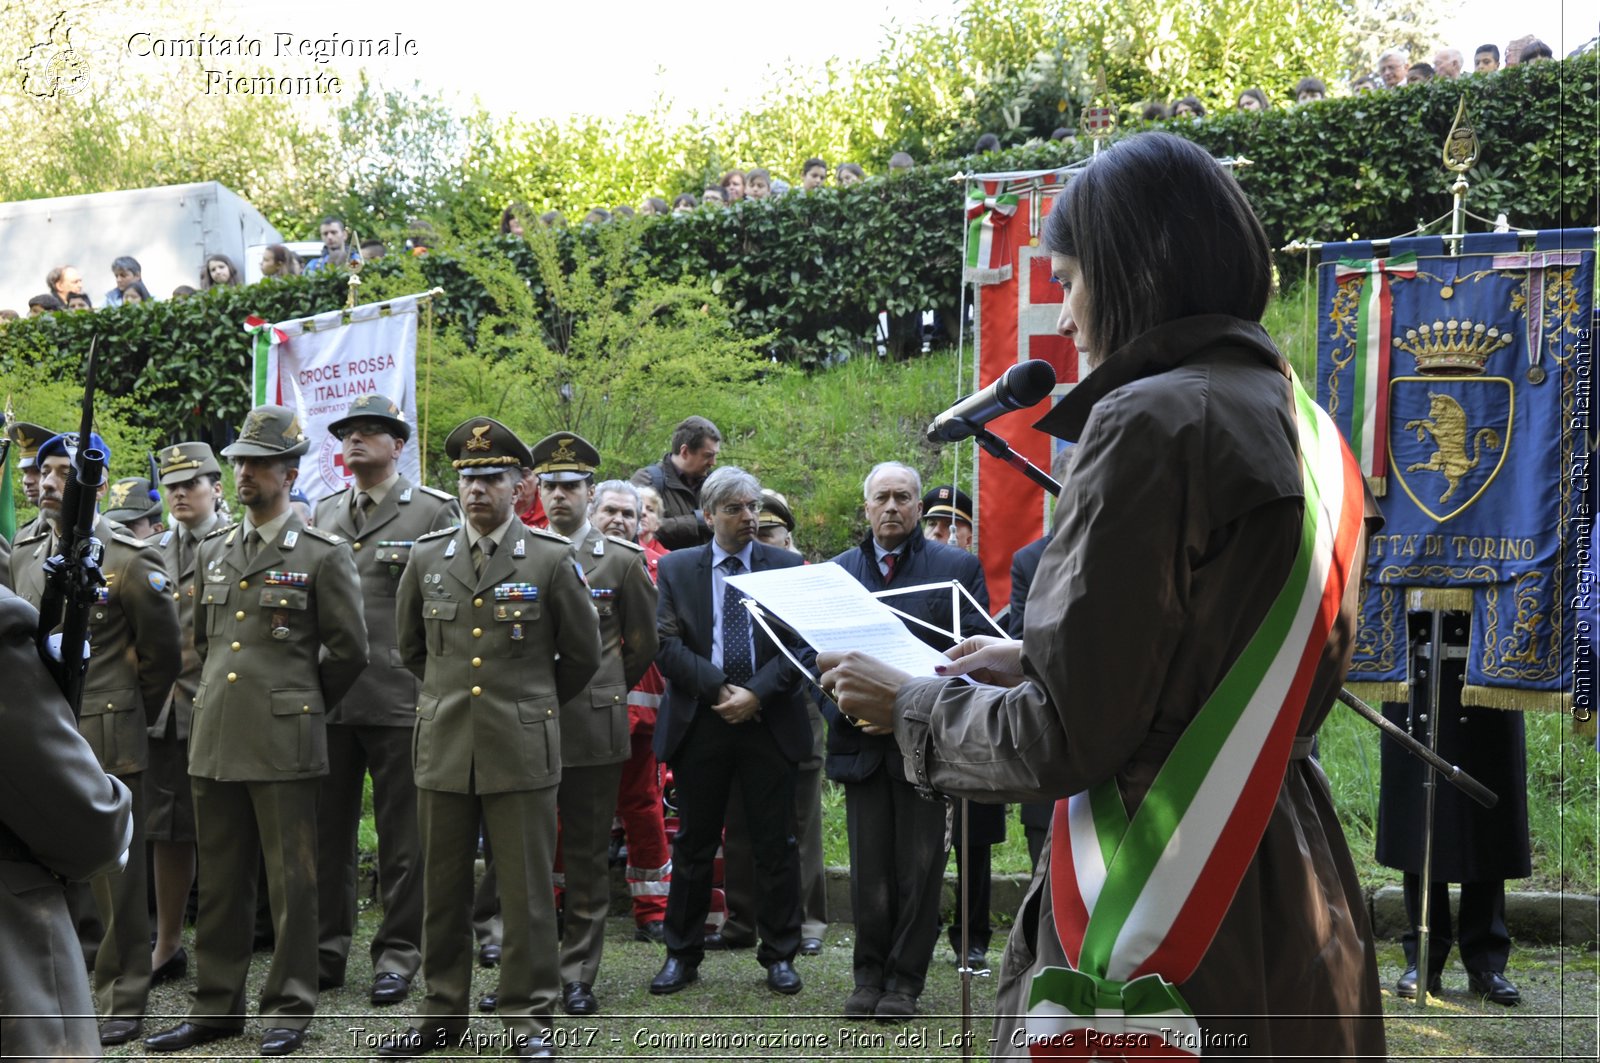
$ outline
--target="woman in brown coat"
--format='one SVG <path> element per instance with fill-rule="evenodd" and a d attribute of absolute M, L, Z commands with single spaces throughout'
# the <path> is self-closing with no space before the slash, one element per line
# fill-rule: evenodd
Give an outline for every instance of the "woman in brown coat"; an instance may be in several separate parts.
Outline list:
<path fill-rule="evenodd" d="M 818 658 L 843 713 L 894 728 L 910 776 L 953 796 L 996 802 L 1060 799 L 1049 843 L 1008 945 L 998 989 L 994 1057 L 1021 1058 L 1056 1047 L 1140 1055 L 1176 1049 L 1212 1057 L 1383 1058 L 1384 1042 L 1375 957 L 1363 899 L 1322 771 L 1308 753 L 1349 664 L 1369 503 L 1349 455 L 1329 422 L 1292 382 L 1290 370 L 1259 323 L 1270 292 L 1269 245 L 1241 190 L 1216 162 L 1185 140 L 1154 132 L 1127 139 L 1100 156 L 1058 196 L 1043 235 L 1064 292 L 1060 327 L 1095 368 L 1038 426 L 1077 445 L 1028 604 L 1023 640 L 969 639 L 942 674 L 971 674 L 981 685 L 911 677 L 855 653 Z M 1321 619 L 1300 629 L 1282 622 L 1284 601 L 1313 612 Z M 1284 666 L 1295 679 L 1271 686 Z M 1188 777 L 1192 796 L 1174 801 Z"/>

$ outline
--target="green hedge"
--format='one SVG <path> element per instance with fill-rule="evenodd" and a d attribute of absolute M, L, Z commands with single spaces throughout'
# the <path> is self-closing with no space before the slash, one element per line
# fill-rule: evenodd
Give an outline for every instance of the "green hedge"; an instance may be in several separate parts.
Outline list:
<path fill-rule="evenodd" d="M 1504 212 L 1521 228 L 1596 224 L 1599 181 L 1600 78 L 1593 53 L 1567 61 L 1514 67 L 1495 75 L 1334 100 L 1312 106 L 1162 124 L 1217 154 L 1245 155 L 1254 163 L 1239 172 L 1275 247 L 1296 239 L 1394 236 L 1449 210 L 1449 177 L 1439 163 L 1440 147 L 1462 96 L 1483 146 L 1482 161 L 1470 175 L 1469 208 L 1483 216 Z M 947 178 L 973 159 L 840 189 L 630 223 L 636 257 L 649 273 L 663 279 L 706 278 L 748 336 L 761 336 L 775 359 L 809 366 L 862 348 L 870 339 L 878 312 L 901 315 L 932 307 L 953 322 L 959 293 L 962 185 Z M 106 344 L 109 392 L 137 396 L 152 425 L 178 439 L 238 421 L 246 404 L 247 349 L 238 325 L 250 313 L 276 321 L 343 305 L 342 277 L 316 276 L 211 292 L 189 300 L 19 322 L 0 331 L 0 370 L 34 364 L 73 375 L 93 334 Z M 423 280 L 447 291 L 439 306 L 441 328 L 456 325 L 470 346 L 482 321 L 507 315 L 506 300 L 481 282 L 478 258 L 497 258 L 525 280 L 537 306 L 546 306 L 531 249 L 513 237 L 443 245 L 419 263 Z M 1050 144 L 984 156 L 975 164 L 989 171 L 1062 165 L 1087 150 L 1087 144 Z M 416 282 L 410 263 L 374 263 L 362 298 L 395 294 L 384 283 Z M 576 240 L 597 251 L 598 231 L 576 226 L 557 235 L 564 256 L 571 262 Z"/>

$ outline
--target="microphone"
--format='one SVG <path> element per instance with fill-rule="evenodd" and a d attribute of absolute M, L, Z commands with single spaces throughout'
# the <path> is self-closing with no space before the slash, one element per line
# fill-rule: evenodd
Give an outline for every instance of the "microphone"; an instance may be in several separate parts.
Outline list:
<path fill-rule="evenodd" d="M 1044 400 L 1056 384 L 1055 372 L 1049 361 L 1034 359 L 1012 366 L 987 387 L 961 400 L 937 416 L 925 431 L 929 443 L 953 443 L 973 436 L 989 421 L 1005 413 L 1030 407 Z"/>

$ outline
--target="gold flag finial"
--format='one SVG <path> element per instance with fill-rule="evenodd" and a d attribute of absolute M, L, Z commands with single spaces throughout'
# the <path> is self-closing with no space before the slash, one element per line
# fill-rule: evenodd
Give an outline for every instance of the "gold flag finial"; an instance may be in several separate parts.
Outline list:
<path fill-rule="evenodd" d="M 1442 148 L 1442 158 L 1445 168 L 1457 174 L 1465 173 L 1475 165 L 1479 158 L 1480 146 L 1475 130 L 1465 119 L 1465 96 L 1459 100 L 1455 116 Z"/>

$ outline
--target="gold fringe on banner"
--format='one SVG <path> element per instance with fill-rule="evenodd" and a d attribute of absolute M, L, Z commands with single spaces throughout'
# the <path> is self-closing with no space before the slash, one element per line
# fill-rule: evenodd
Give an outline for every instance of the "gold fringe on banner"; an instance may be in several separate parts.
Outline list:
<path fill-rule="evenodd" d="M 1385 497 L 1387 492 L 1387 476 L 1370 476 L 1366 477 L 1366 481 L 1374 497 Z"/>
<path fill-rule="evenodd" d="M 1565 691 L 1534 691 L 1503 687 L 1490 687 L 1468 684 L 1463 686 L 1461 700 L 1463 705 L 1519 711 L 1552 712 L 1570 713 L 1572 706 L 1572 694 Z"/>
<path fill-rule="evenodd" d="M 1404 703 L 1409 701 L 1409 684 L 1404 681 L 1391 681 L 1387 682 L 1346 682 L 1345 687 L 1349 692 L 1367 703 L 1375 705 L 1381 702 L 1397 702 Z"/>
<path fill-rule="evenodd" d="M 1407 592 L 1407 608 L 1411 611 L 1449 611 L 1470 612 L 1473 607 L 1473 588 L 1452 587 L 1450 588 L 1409 588 Z"/>

